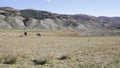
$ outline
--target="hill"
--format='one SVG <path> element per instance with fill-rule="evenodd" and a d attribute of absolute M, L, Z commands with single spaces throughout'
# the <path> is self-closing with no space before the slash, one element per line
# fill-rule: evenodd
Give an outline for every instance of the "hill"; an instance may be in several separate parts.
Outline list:
<path fill-rule="evenodd" d="M 105 17 L 103 16 L 97 17 L 83 14 L 69 15 L 53 13 L 47 11 L 35 10 L 31 9 L 17 10 L 11 7 L 0 7 L 0 29 L 49 29 L 56 30 L 60 29 L 69 30 L 119 30 L 120 28 L 120 17 Z"/>

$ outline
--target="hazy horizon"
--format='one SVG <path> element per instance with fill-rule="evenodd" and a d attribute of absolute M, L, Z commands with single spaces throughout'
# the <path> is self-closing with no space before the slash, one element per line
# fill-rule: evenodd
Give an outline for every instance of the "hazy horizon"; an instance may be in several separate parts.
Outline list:
<path fill-rule="evenodd" d="M 37 1 L 33 0 L 8 0 L 10 1 L 6 0 L 1 0 L 0 3 L 0 7 L 12 7 L 16 9 L 30 9 L 41 10 L 48 11 L 53 13 L 64 14 L 71 14 L 69 15 L 76 14 L 85 14 L 94 16 L 98 16 L 96 17 L 101 16 L 116 17 L 120 17 L 120 7 L 119 9 L 120 3 L 119 5 L 120 1 L 118 0 L 99 0 L 101 1 L 93 0 L 63 0 L 65 1 L 61 0 L 35 0 Z"/>

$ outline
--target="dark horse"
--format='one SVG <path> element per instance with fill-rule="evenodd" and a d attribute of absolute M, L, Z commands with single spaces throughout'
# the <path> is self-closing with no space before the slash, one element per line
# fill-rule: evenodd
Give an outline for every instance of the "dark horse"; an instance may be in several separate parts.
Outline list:
<path fill-rule="evenodd" d="M 24 35 L 27 36 L 27 32 L 24 32 Z"/>
<path fill-rule="evenodd" d="M 41 37 L 41 35 L 42 34 L 38 33 L 36 35 Z"/>

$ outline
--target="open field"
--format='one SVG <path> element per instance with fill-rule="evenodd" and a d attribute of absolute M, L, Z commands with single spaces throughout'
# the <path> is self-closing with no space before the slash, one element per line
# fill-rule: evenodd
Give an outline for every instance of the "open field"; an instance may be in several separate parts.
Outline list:
<path fill-rule="evenodd" d="M 51 31 L 44 30 L 40 31 L 28 31 L 28 36 L 24 36 L 23 33 L 23 31 L 0 31 L 0 68 L 120 68 L 120 36 L 113 36 L 95 37 L 80 37 L 76 36 L 76 33 L 78 32 L 68 31 Z M 40 37 L 36 36 L 36 33 L 39 32 L 43 35 Z"/>

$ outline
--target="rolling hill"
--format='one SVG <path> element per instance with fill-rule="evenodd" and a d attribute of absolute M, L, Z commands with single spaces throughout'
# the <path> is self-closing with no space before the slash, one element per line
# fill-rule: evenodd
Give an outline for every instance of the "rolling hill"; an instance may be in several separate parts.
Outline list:
<path fill-rule="evenodd" d="M 42 29 L 61 30 L 120 30 L 120 17 L 108 17 L 102 16 L 98 17 L 82 14 L 70 15 L 62 14 L 52 13 L 47 11 L 37 10 L 30 9 L 18 10 L 11 7 L 0 7 L 0 29 L 33 29 L 37 30 Z"/>

